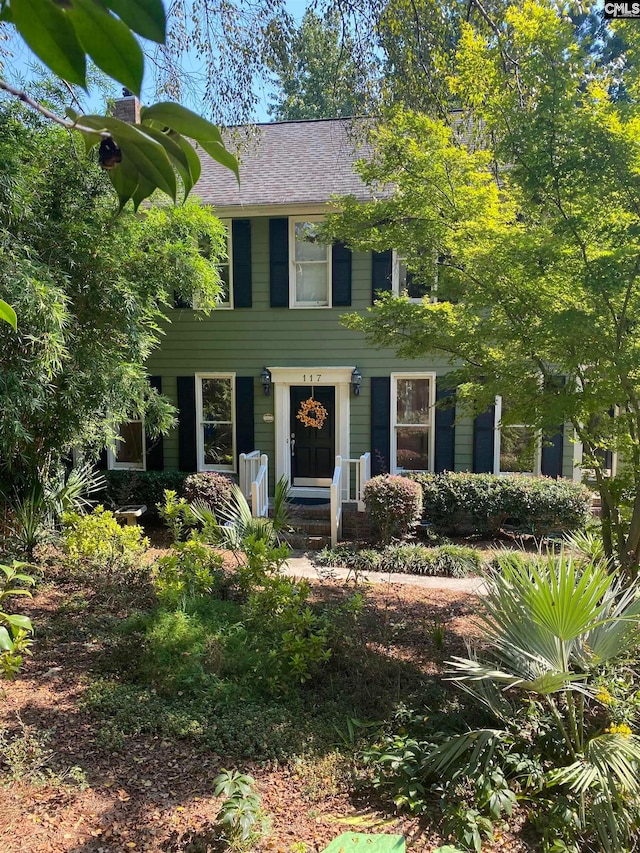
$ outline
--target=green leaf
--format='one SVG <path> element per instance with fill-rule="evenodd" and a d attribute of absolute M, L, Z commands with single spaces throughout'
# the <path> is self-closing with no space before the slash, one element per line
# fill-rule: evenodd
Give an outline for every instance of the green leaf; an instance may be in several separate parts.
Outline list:
<path fill-rule="evenodd" d="M 5 614 L 4 619 L 11 627 L 20 628 L 31 633 L 33 630 L 31 620 L 26 616 L 18 614 Z"/>
<path fill-rule="evenodd" d="M 201 171 L 201 165 L 200 160 L 192 145 L 183 137 L 176 132 L 173 136 L 174 141 L 182 148 L 190 165 L 190 171 L 193 183 L 195 185 L 200 177 Z"/>
<path fill-rule="evenodd" d="M 154 184 L 146 180 L 143 176 L 139 176 L 136 190 L 132 197 L 135 212 L 137 210 L 142 201 L 151 196 L 156 188 Z"/>
<path fill-rule="evenodd" d="M 219 129 L 207 120 L 188 109 L 178 104 L 170 102 L 162 102 L 141 109 L 141 120 L 143 124 L 152 121 L 171 128 L 184 135 L 198 141 L 209 140 L 223 144 L 222 136 Z"/>
<path fill-rule="evenodd" d="M 181 146 L 178 145 L 175 138 L 149 125 L 145 125 L 141 129 L 161 144 L 164 148 L 170 160 L 177 170 L 183 182 L 185 189 L 185 200 L 192 188 L 194 183 L 191 172 L 190 162 Z"/>
<path fill-rule="evenodd" d="M 239 165 L 236 157 L 229 152 L 223 145 L 214 141 L 198 140 L 198 142 L 207 153 L 217 162 L 233 171 L 239 183 Z"/>
<path fill-rule="evenodd" d="M 127 25 L 90 0 L 74 0 L 69 16 L 75 27 L 78 36 L 83 46 L 98 67 L 111 77 L 121 83 L 136 94 L 140 94 L 144 70 L 144 58 L 140 46 Z"/>
<path fill-rule="evenodd" d="M 72 24 L 65 12 L 49 0 L 12 0 L 11 7 L 13 22 L 21 36 L 31 49 L 52 71 L 63 79 L 86 88 L 86 65 L 85 52 L 79 42 Z"/>
<path fill-rule="evenodd" d="M 166 35 L 166 17 L 162 0 L 103 0 L 104 4 L 111 9 L 136 33 L 143 37 L 160 44 L 164 43 Z"/>
<path fill-rule="evenodd" d="M 0 300 L 0 319 L 8 323 L 13 327 L 14 331 L 17 331 L 17 316 L 15 311 L 9 304 L 2 300 Z"/>
<path fill-rule="evenodd" d="M 131 162 L 129 158 L 123 157 L 123 161 L 108 171 L 109 178 L 118 196 L 120 204 L 120 210 L 122 210 L 128 201 L 133 197 L 138 185 L 138 172 Z"/>
<path fill-rule="evenodd" d="M 8 631 L 4 626 L 0 626 L 0 651 L 10 651 L 13 647 L 13 642 L 10 635 Z"/>

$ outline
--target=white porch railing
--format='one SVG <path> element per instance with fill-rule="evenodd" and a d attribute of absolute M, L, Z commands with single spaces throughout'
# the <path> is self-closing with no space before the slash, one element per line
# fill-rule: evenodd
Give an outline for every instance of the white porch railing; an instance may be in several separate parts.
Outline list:
<path fill-rule="evenodd" d="M 261 462 L 261 455 L 259 450 L 255 450 L 249 454 L 241 453 L 239 456 L 239 485 L 242 492 L 246 498 L 250 498 L 252 493 L 251 483 L 256 479 Z"/>
<path fill-rule="evenodd" d="M 268 483 L 268 458 L 266 454 L 260 455 L 260 466 L 254 479 L 251 484 L 251 495 L 252 515 L 255 517 L 268 517 L 269 513 Z"/>
<path fill-rule="evenodd" d="M 338 539 L 342 537 L 342 506 L 344 501 L 357 503 L 359 511 L 364 511 L 365 507 L 363 498 L 364 486 L 371 477 L 371 454 L 367 452 L 356 459 L 344 459 L 340 456 L 336 456 L 334 473 L 330 491 L 330 505 L 331 537 L 332 547 L 336 546 Z"/>

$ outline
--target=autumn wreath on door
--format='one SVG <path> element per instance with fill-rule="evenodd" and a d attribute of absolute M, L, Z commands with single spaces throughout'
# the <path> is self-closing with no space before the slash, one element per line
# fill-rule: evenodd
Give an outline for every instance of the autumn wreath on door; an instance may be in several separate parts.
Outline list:
<path fill-rule="evenodd" d="M 301 403 L 300 408 L 296 416 L 296 418 L 302 422 L 305 427 L 315 428 L 321 430 L 328 415 L 327 409 L 318 401 L 311 397 Z"/>

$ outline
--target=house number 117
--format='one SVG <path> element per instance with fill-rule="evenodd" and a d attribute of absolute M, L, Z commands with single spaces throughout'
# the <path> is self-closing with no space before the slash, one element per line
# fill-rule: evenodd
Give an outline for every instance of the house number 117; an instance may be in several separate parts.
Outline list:
<path fill-rule="evenodd" d="M 303 382 L 319 382 L 321 379 L 321 375 L 323 374 L 304 374 L 303 377 Z"/>

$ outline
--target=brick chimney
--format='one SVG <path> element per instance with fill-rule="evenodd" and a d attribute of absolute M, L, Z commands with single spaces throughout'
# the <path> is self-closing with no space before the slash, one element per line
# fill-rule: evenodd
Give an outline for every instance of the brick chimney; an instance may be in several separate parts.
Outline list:
<path fill-rule="evenodd" d="M 114 117 L 124 122 L 140 124 L 140 103 L 137 97 L 132 94 L 128 89 L 123 88 L 123 97 L 115 101 L 114 106 Z"/>

